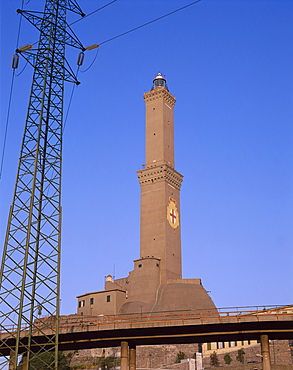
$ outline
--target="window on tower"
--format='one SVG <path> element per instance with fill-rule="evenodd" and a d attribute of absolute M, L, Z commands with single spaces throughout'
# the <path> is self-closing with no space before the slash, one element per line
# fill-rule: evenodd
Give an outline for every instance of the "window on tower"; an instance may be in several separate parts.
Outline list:
<path fill-rule="evenodd" d="M 107 295 L 106 300 L 106 302 L 110 302 L 110 295 Z"/>

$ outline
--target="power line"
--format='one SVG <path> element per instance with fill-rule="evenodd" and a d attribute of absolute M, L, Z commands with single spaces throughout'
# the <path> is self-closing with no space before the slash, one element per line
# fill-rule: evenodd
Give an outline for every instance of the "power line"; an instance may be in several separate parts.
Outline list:
<path fill-rule="evenodd" d="M 101 7 L 88 14 L 81 18 L 71 23 L 70 26 L 82 20 L 91 15 L 108 6 L 117 1 L 118 0 L 114 0 Z"/>
<path fill-rule="evenodd" d="M 88 14 L 85 15 L 81 18 L 80 18 L 73 22 L 68 25 L 71 26 L 76 23 L 82 20 L 83 20 L 93 14 L 105 8 L 113 3 L 117 1 L 118 0 L 114 0 L 97 9 Z M 37 41 L 32 44 L 33 45 L 37 44 Z"/>
<path fill-rule="evenodd" d="M 196 0 L 186 5 L 168 13 L 152 20 L 134 28 L 115 36 L 102 42 L 96 45 L 98 45 L 99 46 L 106 43 L 123 36 L 139 29 L 157 21 L 180 11 L 197 3 L 201 1 L 202 0 Z M 106 7 L 117 1 L 118 0 L 114 0 L 109 3 L 97 9 L 83 17 L 71 23 L 70 26 L 84 19 L 89 16 Z M 35 41 L 35 43 L 33 45 L 37 43 Z"/>
<path fill-rule="evenodd" d="M 137 30 L 141 28 L 157 21 L 175 13 L 180 11 L 197 3 L 201 1 L 202 0 L 197 0 L 173 11 L 161 16 L 148 22 L 136 27 L 111 38 L 100 43 L 95 45 L 95 47 L 99 47 L 101 45 L 106 43 L 123 36 L 127 34 Z M 97 53 L 93 61 L 87 69 L 80 72 L 86 72 L 94 63 L 96 59 L 97 55 Z M 89 14 L 90 15 L 97 11 L 95 11 Z M 108 6 L 110 4 L 109 2 Z"/>
<path fill-rule="evenodd" d="M 141 25 L 130 30 L 113 37 L 100 43 L 99 42 L 99 46 L 106 43 L 123 36 L 129 33 L 139 29 L 157 21 L 166 17 L 182 10 L 197 3 L 201 1 L 202 0 L 196 0 L 191 3 L 184 6 L 166 14 L 150 21 Z"/>
<path fill-rule="evenodd" d="M 9 97 L 7 113 L 6 117 L 6 121 L 4 135 L 3 146 L 1 155 L 0 166 L 0 181 L 2 177 L 2 175 L 6 146 L 7 137 L 8 131 L 10 114 L 12 99 L 13 90 L 14 84 L 14 80 L 15 76 L 17 76 L 15 73 L 15 68 L 13 68 L 13 71 L 11 81 Z M 20 17 L 19 20 L 17 36 L 16 41 L 16 49 L 18 49 L 21 30 L 22 21 L 22 17 Z M 24 1 L 25 0 L 22 0 L 22 4 L 21 9 L 23 9 Z M 22 73 L 26 66 L 23 69 L 20 74 Z"/>
<path fill-rule="evenodd" d="M 77 85 L 75 84 L 73 84 L 73 85 L 69 101 L 66 114 L 65 116 L 62 132 L 62 134 L 64 134 L 65 128 L 67 121 L 69 113 L 70 110 L 73 97 L 73 95 L 75 91 Z M 75 73 L 76 79 L 77 79 L 80 68 L 80 66 L 78 66 L 76 74 Z"/>
<path fill-rule="evenodd" d="M 98 55 L 99 49 L 98 47 L 95 55 L 95 56 L 93 60 L 89 66 L 89 68 L 88 66 L 85 70 L 81 71 L 82 73 L 86 72 L 91 68 L 95 61 Z"/>
<path fill-rule="evenodd" d="M 13 71 L 10 89 L 9 100 L 7 112 L 5 130 L 4 134 L 3 147 L 1 156 L 0 171 L 0 180 L 2 177 L 2 173 L 4 161 L 6 145 L 8 129 L 10 113 L 11 107 L 12 97 L 14 82 L 15 72 L 15 68 Z"/>

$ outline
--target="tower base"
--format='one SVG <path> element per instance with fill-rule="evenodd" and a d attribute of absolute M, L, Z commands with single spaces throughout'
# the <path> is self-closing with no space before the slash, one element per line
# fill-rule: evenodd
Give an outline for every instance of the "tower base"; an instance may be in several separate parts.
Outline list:
<path fill-rule="evenodd" d="M 143 290 L 141 293 L 141 299 L 133 301 L 129 300 L 123 304 L 119 310 L 119 313 L 124 314 L 131 314 L 145 312 L 170 314 L 181 310 L 183 315 L 185 310 L 187 315 L 189 311 L 199 310 L 197 311 L 207 313 L 216 312 L 217 310 L 212 300 L 207 292 L 202 285 L 200 279 L 170 279 L 165 283 L 158 286 L 154 300 L 147 302 L 144 298 Z"/>

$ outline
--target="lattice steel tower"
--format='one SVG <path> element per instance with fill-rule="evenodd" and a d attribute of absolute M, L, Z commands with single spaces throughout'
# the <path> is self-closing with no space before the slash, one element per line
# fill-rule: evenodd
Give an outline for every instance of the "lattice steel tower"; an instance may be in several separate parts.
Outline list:
<path fill-rule="evenodd" d="M 19 10 L 22 15 L 40 31 L 38 46 L 35 51 L 30 44 L 18 49 L 16 54 L 21 54 L 34 68 L 33 78 L 21 150 L 13 199 L 9 216 L 0 275 L 0 357 L 0 369 L 5 369 L 9 360 L 9 369 L 16 369 L 20 360 L 24 369 L 38 369 L 34 363 L 36 357 L 42 362 L 44 350 L 53 354 L 48 369 L 58 369 L 58 330 L 60 275 L 61 181 L 62 137 L 64 81 L 71 81 L 77 83 L 76 79 L 70 68 L 66 66 L 65 53 L 66 44 L 83 50 L 83 47 L 66 22 L 66 12 L 69 10 L 83 16 L 81 9 L 74 0 L 46 0 L 44 13 Z M 46 345 L 39 346 L 39 338 L 42 337 Z"/>

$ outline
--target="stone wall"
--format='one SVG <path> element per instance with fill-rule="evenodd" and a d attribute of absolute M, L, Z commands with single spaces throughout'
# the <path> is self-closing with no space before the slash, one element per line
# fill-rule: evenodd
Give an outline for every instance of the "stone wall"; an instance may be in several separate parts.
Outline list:
<path fill-rule="evenodd" d="M 192 358 L 198 349 L 198 344 L 189 344 L 181 345 L 177 345 L 164 345 L 142 346 L 137 346 L 137 368 L 148 369 L 146 368 L 156 369 L 163 367 L 165 368 L 171 366 L 184 370 L 187 365 L 179 364 L 175 365 L 177 353 L 180 351 L 185 353 L 187 358 Z M 97 359 L 103 356 L 120 358 L 120 347 L 116 347 L 112 348 L 102 348 L 83 350 L 78 351 L 73 355 L 70 366 L 73 368 L 79 366 L 93 366 L 97 364 Z"/>
<path fill-rule="evenodd" d="M 262 364 L 260 363 L 256 363 L 258 364 L 248 364 L 236 366 L 227 366 L 221 367 L 221 370 L 262 370 Z M 274 370 L 293 370 L 293 366 L 291 365 L 271 365 L 271 369 Z"/>
<path fill-rule="evenodd" d="M 112 348 L 107 348 L 87 349 L 83 350 L 75 351 L 71 361 L 70 366 L 73 369 L 81 368 L 85 370 L 85 366 L 89 366 L 87 367 L 93 369 L 98 369 L 97 365 L 99 357 L 112 357 L 117 358 L 117 365 L 119 364 L 120 360 L 120 347 L 114 347 Z"/>
<path fill-rule="evenodd" d="M 192 358 L 198 350 L 198 344 L 176 344 L 174 345 L 163 345 L 141 346 L 137 346 L 137 368 L 158 368 L 166 366 L 175 364 L 177 353 L 180 351 L 185 353 L 187 358 Z"/>
<path fill-rule="evenodd" d="M 175 344 L 173 345 L 164 345 L 142 346 L 137 346 L 137 368 L 144 369 L 158 369 L 162 368 L 167 369 L 180 369 L 185 370 L 186 364 L 175 364 L 177 354 L 179 351 L 184 352 L 187 358 L 193 358 L 195 353 L 198 352 L 198 344 Z M 232 361 L 230 365 L 225 364 L 224 357 L 225 353 L 218 354 L 219 364 L 223 369 L 228 368 L 231 370 L 262 370 L 260 344 L 244 348 L 244 364 L 242 365 L 236 358 L 238 349 L 234 351 L 225 352 L 230 354 Z M 71 367 L 82 366 L 94 366 L 97 362 L 97 358 L 103 356 L 120 358 L 120 347 L 97 349 L 81 350 L 76 352 L 72 358 Z M 271 361 L 272 365 L 279 365 L 272 370 L 293 370 L 293 361 L 291 351 L 290 342 L 286 340 L 281 341 L 270 341 Z M 206 369 L 215 369 L 210 364 L 210 356 L 203 358 L 203 367 Z"/>
<path fill-rule="evenodd" d="M 170 365 L 166 367 L 157 368 L 156 370 L 190 370 L 189 363 L 190 362 L 186 362 L 182 363 L 179 363 L 171 365 Z M 152 370 L 155 368 L 138 368 L 137 366 L 137 370 Z"/>

